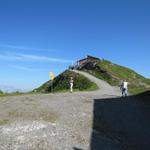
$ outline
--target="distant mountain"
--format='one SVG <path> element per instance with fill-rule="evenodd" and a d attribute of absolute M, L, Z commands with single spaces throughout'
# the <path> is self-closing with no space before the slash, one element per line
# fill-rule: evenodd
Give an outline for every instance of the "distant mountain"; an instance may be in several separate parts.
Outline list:
<path fill-rule="evenodd" d="M 0 85 L 0 91 L 4 92 L 5 93 L 19 92 L 23 92 L 23 90 L 15 88 L 15 87 L 7 85 Z"/>
<path fill-rule="evenodd" d="M 82 59 L 79 65 L 78 69 L 89 73 L 95 76 L 96 77 L 106 81 L 110 84 L 112 85 L 119 86 L 122 80 L 125 79 L 129 82 L 129 92 L 132 94 L 136 94 L 142 92 L 143 92 L 150 89 L 150 79 L 148 79 L 144 77 L 132 70 L 132 69 L 115 64 L 107 60 L 101 59 L 99 59 L 92 57 L 94 59 L 92 59 L 89 57 L 87 57 L 87 60 L 82 63 Z"/>
<path fill-rule="evenodd" d="M 98 88 L 96 84 L 90 81 L 90 80 L 83 76 L 77 73 L 67 70 L 65 71 L 56 77 L 53 82 L 53 88 L 54 92 L 61 91 L 68 91 L 69 89 L 69 81 L 71 77 L 73 77 L 74 83 L 74 90 L 81 90 L 79 91 L 86 90 L 94 90 Z M 51 83 L 51 81 L 47 81 L 47 82 L 43 84 L 43 85 L 38 88 L 33 90 L 35 92 L 40 92 L 44 93 L 51 92 L 52 88 Z"/>

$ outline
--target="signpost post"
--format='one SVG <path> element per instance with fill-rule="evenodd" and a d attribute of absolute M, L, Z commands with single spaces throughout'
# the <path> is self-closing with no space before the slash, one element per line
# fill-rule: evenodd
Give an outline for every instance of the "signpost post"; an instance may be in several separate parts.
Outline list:
<path fill-rule="evenodd" d="M 54 76 L 53 72 L 50 72 L 50 76 L 51 88 L 51 92 L 53 92 L 53 84 Z"/>

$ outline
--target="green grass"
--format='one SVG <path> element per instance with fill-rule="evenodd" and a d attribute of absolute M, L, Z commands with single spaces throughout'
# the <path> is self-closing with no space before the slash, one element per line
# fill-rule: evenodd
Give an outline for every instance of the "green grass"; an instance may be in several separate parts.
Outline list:
<path fill-rule="evenodd" d="M 59 117 L 59 114 L 57 112 L 51 111 L 45 111 L 41 110 L 41 111 L 35 113 L 35 112 L 28 111 L 24 111 L 12 110 L 14 111 L 10 111 L 8 114 L 9 117 L 14 118 L 22 119 L 27 120 L 42 120 L 44 121 L 53 123 L 56 122 Z"/>
<path fill-rule="evenodd" d="M 85 90 L 86 91 L 94 91 L 99 89 L 99 88 L 96 83 L 93 83 L 90 87 Z"/>
<path fill-rule="evenodd" d="M 130 90 L 129 88 L 129 93 L 132 95 L 134 95 L 142 93 L 148 91 L 150 91 L 150 88 L 131 88 Z"/>
<path fill-rule="evenodd" d="M 0 121 L 0 126 L 1 126 L 5 125 L 9 123 L 9 120 L 5 119 L 1 120 Z"/>
<path fill-rule="evenodd" d="M 27 95 L 34 95 L 36 93 L 34 92 L 21 93 L 17 92 L 18 93 L 15 92 L 13 93 L 0 93 L 0 97 L 14 96 L 18 96 Z"/>
<path fill-rule="evenodd" d="M 150 79 L 148 79 L 135 72 L 135 71 L 129 68 L 125 67 L 116 64 L 110 63 L 112 62 L 105 60 L 96 61 L 98 60 L 91 62 L 90 62 L 85 65 L 81 70 L 85 71 L 95 76 L 96 77 L 106 81 L 107 82 L 111 85 L 116 86 L 120 86 L 121 81 L 124 79 L 126 79 L 129 83 L 129 92 L 132 94 L 137 94 L 145 91 L 149 89 L 150 89 Z M 97 65 L 92 65 L 95 64 Z"/>
<path fill-rule="evenodd" d="M 71 71 L 69 70 L 67 70 L 65 71 L 54 79 L 53 84 L 53 92 L 68 91 L 69 91 L 69 83 L 70 77 L 73 77 L 74 82 L 74 86 L 73 87 L 75 91 L 84 91 L 97 90 L 98 88 L 96 84 L 92 82 L 88 79 L 82 75 L 79 74 Z M 39 92 L 47 93 L 51 92 L 51 82 L 49 81 L 47 82 L 40 87 L 34 90 L 34 91 Z"/>
<path fill-rule="evenodd" d="M 0 97 L 11 96 L 18 96 L 26 94 L 24 93 L 2 93 L 1 92 Z"/>

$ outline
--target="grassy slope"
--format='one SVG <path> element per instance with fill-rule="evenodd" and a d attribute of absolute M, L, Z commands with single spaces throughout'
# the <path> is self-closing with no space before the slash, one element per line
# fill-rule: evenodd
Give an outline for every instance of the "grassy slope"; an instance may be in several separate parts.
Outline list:
<path fill-rule="evenodd" d="M 32 92 L 23 93 L 19 92 L 14 92 L 12 93 L 0 93 L 0 97 L 13 96 L 19 96 L 30 95 L 34 95 L 36 93 Z"/>
<path fill-rule="evenodd" d="M 108 82 L 109 84 L 114 85 L 120 85 L 121 80 L 126 79 L 129 83 L 129 92 L 132 94 L 136 94 L 142 92 L 143 92 L 150 89 L 150 79 L 147 79 L 142 76 L 138 74 L 134 71 L 128 68 L 115 64 L 111 63 L 110 61 L 104 60 L 99 60 L 101 61 L 90 62 L 82 68 L 80 69 L 90 73 L 91 74 L 95 76 Z"/>
<path fill-rule="evenodd" d="M 70 77 L 73 77 L 74 81 L 74 89 L 77 90 L 83 91 L 84 90 L 96 90 L 98 88 L 96 84 L 92 82 L 83 76 L 77 73 L 67 70 L 55 78 L 53 82 L 53 86 L 54 92 L 61 91 L 65 91 L 69 89 L 69 83 Z M 36 92 L 51 92 L 51 82 L 49 81 L 45 83 L 42 86 L 34 90 L 34 91 L 36 90 Z"/>

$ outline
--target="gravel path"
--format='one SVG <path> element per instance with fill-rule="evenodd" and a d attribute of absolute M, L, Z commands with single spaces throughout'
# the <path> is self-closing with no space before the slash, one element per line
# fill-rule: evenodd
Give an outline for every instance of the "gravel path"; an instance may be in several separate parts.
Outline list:
<path fill-rule="evenodd" d="M 69 93 L 47 94 L 41 94 L 20 96 L 6 97 L 1 97 L 0 100 L 0 150 L 80 150 L 78 149 L 86 150 L 90 150 L 90 143 L 93 126 L 93 111 L 94 99 L 103 98 L 115 97 L 120 95 L 119 91 L 116 87 L 112 87 L 105 82 L 94 77 L 86 73 L 82 72 L 78 72 L 89 78 L 91 80 L 95 82 L 100 88 L 100 90 L 92 92 L 81 92 Z"/>
<path fill-rule="evenodd" d="M 106 94 L 111 95 L 116 95 L 114 96 L 119 95 L 120 95 L 120 92 L 118 87 L 112 86 L 110 85 L 106 82 L 91 75 L 85 72 L 76 70 L 72 70 L 75 72 L 83 75 L 89 79 L 93 82 L 96 83 L 99 88 L 99 91 L 98 91 L 100 95 Z"/>

